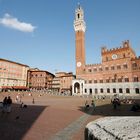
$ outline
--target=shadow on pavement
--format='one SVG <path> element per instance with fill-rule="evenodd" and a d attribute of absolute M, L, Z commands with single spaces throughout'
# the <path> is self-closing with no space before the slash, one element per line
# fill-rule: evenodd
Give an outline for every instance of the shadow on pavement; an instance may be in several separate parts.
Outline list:
<path fill-rule="evenodd" d="M 140 111 L 138 112 L 136 112 L 130 111 L 133 105 L 131 104 L 121 104 L 118 108 L 114 110 L 113 107 L 113 105 L 111 104 L 104 104 L 106 105 L 96 106 L 95 110 L 91 107 L 90 107 L 87 109 L 86 110 L 84 106 L 79 106 L 79 110 L 90 115 L 94 115 L 93 116 L 95 115 L 106 116 L 140 116 Z"/>
<path fill-rule="evenodd" d="M 0 113 L 0 139 L 3 140 L 21 140 L 24 136 L 27 133 L 34 123 L 38 118 L 45 108 L 49 106 L 44 106 L 28 105 L 27 108 L 20 108 L 20 105 L 18 104 L 13 104 L 12 107 L 12 112 L 8 113 L 2 113 L 2 110 Z"/>

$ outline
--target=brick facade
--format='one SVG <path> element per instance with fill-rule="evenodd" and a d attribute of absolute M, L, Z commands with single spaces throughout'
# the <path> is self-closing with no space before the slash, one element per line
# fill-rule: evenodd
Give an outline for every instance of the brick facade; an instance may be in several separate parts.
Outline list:
<path fill-rule="evenodd" d="M 72 75 L 74 74 L 70 72 L 70 73 L 63 72 L 59 72 L 55 74 L 55 78 L 53 79 L 52 86 L 52 90 L 60 93 L 66 93 L 71 94 L 72 86 L 72 80 L 75 79 L 75 75 Z"/>
<path fill-rule="evenodd" d="M 54 77 L 55 76 L 51 73 L 47 71 L 44 71 L 36 69 L 34 70 L 29 70 L 28 73 L 28 87 L 31 89 L 41 90 L 44 89 L 48 89 L 52 88 L 52 81 Z"/>
<path fill-rule="evenodd" d="M 110 49 L 110 50 L 105 47 L 102 47 L 101 54 L 102 62 L 99 64 L 85 64 L 85 49 L 83 43 L 84 45 L 84 35 L 80 35 L 85 33 L 85 29 L 84 32 L 79 26 L 78 30 L 75 30 L 76 34 L 76 80 L 73 80 L 73 94 L 86 94 L 107 93 L 140 93 L 140 57 L 137 57 L 128 40 L 123 42 L 121 47 L 117 48 Z M 77 20 L 82 24 L 81 19 L 74 19 Z M 80 10 L 79 13 L 76 12 L 76 15 L 80 13 Z"/>

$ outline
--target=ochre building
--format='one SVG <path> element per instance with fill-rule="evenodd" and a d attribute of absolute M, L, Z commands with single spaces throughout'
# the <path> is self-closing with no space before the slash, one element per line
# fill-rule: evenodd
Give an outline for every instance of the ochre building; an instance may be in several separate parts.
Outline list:
<path fill-rule="evenodd" d="M 52 91 L 58 93 L 62 93 L 69 94 L 69 96 L 72 92 L 72 80 L 76 79 L 75 78 L 75 74 L 74 76 L 72 72 L 67 73 L 65 72 L 58 72 L 55 74 L 55 78 L 53 79 L 52 86 Z"/>
<path fill-rule="evenodd" d="M 106 47 L 102 47 L 101 52 L 102 62 L 99 64 L 86 64 L 85 55 L 85 37 L 86 25 L 84 19 L 84 12 L 80 5 L 76 10 L 75 13 L 74 27 L 75 31 L 75 40 L 76 46 L 75 44 L 76 49 L 75 49 L 76 71 L 76 78 L 72 83 L 72 87 L 73 95 L 86 95 L 101 94 L 105 93 L 110 94 L 139 94 L 140 92 L 140 57 L 137 57 L 135 53 L 128 40 L 123 42 L 121 47 L 118 48 L 108 49 Z"/>
<path fill-rule="evenodd" d="M 0 58 L 0 91 L 15 90 L 25 90 L 27 89 L 26 85 L 27 87 L 27 72 L 29 68 L 29 66 L 19 63 L 4 59 Z"/>

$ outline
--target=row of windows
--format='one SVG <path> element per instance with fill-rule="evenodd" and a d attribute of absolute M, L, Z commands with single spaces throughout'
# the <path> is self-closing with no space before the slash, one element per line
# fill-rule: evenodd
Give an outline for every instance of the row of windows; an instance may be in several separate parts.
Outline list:
<path fill-rule="evenodd" d="M 5 83 L 7 84 L 4 83 L 0 85 L 3 86 L 21 86 L 25 85 L 24 86 L 27 84 L 23 83 L 17 83 L 13 84 L 12 83 L 10 84 L 9 84 Z"/>
<path fill-rule="evenodd" d="M 114 66 L 108 67 L 107 65 L 104 69 L 104 70 L 108 71 L 109 70 L 116 70 L 114 69 L 120 70 L 122 68 L 121 65 L 117 65 L 116 67 Z M 88 69 L 88 72 L 93 72 L 91 71 L 95 72 L 99 71 L 103 71 L 103 69 L 102 67 L 99 67 L 99 69 L 95 68 L 94 67 L 92 71 L 92 69 Z M 126 65 L 125 63 L 123 66 L 123 69 L 127 69 L 128 67 L 127 63 Z"/>
<path fill-rule="evenodd" d="M 103 80 L 98 80 L 100 81 L 94 80 L 90 80 L 84 82 L 86 83 L 90 83 L 88 84 L 93 83 L 109 83 L 113 82 L 111 83 L 118 82 L 129 82 L 130 81 L 129 78 L 123 78 L 125 79 L 121 78 L 117 78 L 119 79 L 106 79 L 105 81 Z M 133 80 L 133 82 L 139 82 L 139 78 L 138 77 L 134 77 Z"/>
<path fill-rule="evenodd" d="M 103 93 L 104 91 L 104 89 L 103 88 L 99 89 L 96 88 L 94 92 L 95 93 Z M 140 93 L 140 89 L 139 88 L 135 88 L 135 93 Z M 130 89 L 128 88 L 126 88 L 125 91 L 125 93 L 130 93 Z M 92 94 L 93 93 L 93 89 L 90 88 L 89 90 L 89 94 Z M 116 88 L 113 88 L 112 91 L 114 93 L 118 92 L 117 91 Z M 111 93 L 111 91 L 108 87 L 106 91 L 107 93 Z M 121 88 L 119 88 L 119 93 L 123 93 L 123 89 Z M 85 89 L 85 93 L 87 93 L 87 89 Z"/>
<path fill-rule="evenodd" d="M 110 70 L 115 70 L 128 69 L 128 65 L 126 64 L 121 65 L 123 66 L 120 65 L 108 67 L 109 66 L 107 66 L 103 69 L 107 71 Z M 100 67 L 97 69 L 98 68 L 93 68 L 93 71 L 92 69 L 88 69 L 88 72 L 93 72 L 91 71 L 95 72 L 100 71 L 100 72 L 104 70 L 102 69 L 104 68 Z M 134 62 L 132 65 L 132 68 L 136 68 L 137 66 L 136 62 L 135 64 Z"/>
<path fill-rule="evenodd" d="M 40 77 L 47 76 L 44 74 L 34 74 L 36 75 L 32 74 L 31 73 L 31 77 Z"/>

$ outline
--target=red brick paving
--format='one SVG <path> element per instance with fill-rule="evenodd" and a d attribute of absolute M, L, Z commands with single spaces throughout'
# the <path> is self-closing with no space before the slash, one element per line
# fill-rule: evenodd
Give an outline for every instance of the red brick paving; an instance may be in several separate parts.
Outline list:
<path fill-rule="evenodd" d="M 46 140 L 48 139 L 56 133 L 64 128 L 70 124 L 82 115 L 85 114 L 79 110 L 78 111 L 78 106 L 79 106 L 83 105 L 84 101 L 82 98 L 66 97 L 62 96 L 60 97 L 54 96 L 44 95 L 40 97 L 33 95 L 35 99 L 35 103 L 33 106 L 32 103 L 32 97 L 27 96 L 25 95 L 22 99 L 23 102 L 28 104 L 29 102 L 31 105 L 24 109 L 19 108 L 19 105 L 15 104 L 14 104 L 12 108 L 12 112 L 9 114 L 0 114 L 0 122 L 3 121 L 8 122 L 6 123 L 3 122 L 3 128 L 0 128 L 0 130 L 5 131 L 4 133 L 6 133 L 6 131 L 11 131 L 8 129 L 14 129 L 13 131 L 9 132 L 9 135 L 5 137 L 0 132 L 0 137 L 4 137 L 3 139 L 9 139 L 8 136 L 11 137 L 17 139 L 21 137 L 20 139 L 25 140 L 34 140 L 38 139 L 42 140 Z M 11 95 L 13 100 L 14 102 L 15 95 Z M 20 116 L 18 120 L 15 120 L 16 116 Z M 12 126 L 16 123 L 17 126 Z M 37 104 L 41 104 L 41 106 L 37 105 Z M 6 128 L 8 124 L 9 128 Z M 1 96 L 1 101 L 3 97 Z M 6 117 L 3 116 L 5 115 Z M 19 127 L 18 129 L 16 128 Z"/>
<path fill-rule="evenodd" d="M 24 103 L 28 104 L 28 108 L 24 109 L 19 108 L 19 105 L 14 103 L 12 107 L 12 112 L 9 114 L 4 113 L 0 112 L 0 139 L 5 140 L 17 140 L 48 140 L 54 135 L 58 132 L 62 130 L 81 116 L 85 114 L 82 107 L 84 104 L 86 99 L 79 97 L 54 96 L 48 95 L 44 95 L 40 97 L 39 98 L 37 94 L 35 94 L 34 93 L 32 97 L 25 94 L 27 94 L 27 93 L 23 94 L 26 95 L 21 99 Z M 105 102 L 101 101 L 99 104 L 104 106 L 97 106 L 97 111 L 91 115 L 82 128 L 72 136 L 72 140 L 84 140 L 84 129 L 87 123 L 96 119 L 100 117 L 106 116 L 119 115 L 125 116 L 126 115 L 133 115 L 140 116 L 140 113 L 136 113 L 134 114 L 128 110 L 128 108 L 123 107 L 115 112 L 112 110 L 112 106 L 105 104 L 109 101 Z M 11 96 L 14 102 L 17 93 L 12 93 Z M 3 97 L 5 97 L 1 95 L 8 95 L 7 93 L 3 94 L 0 93 L 0 101 L 2 101 Z M 34 98 L 35 100 L 35 104 L 32 104 L 32 99 Z M 19 119 L 15 120 L 18 115 Z"/>

